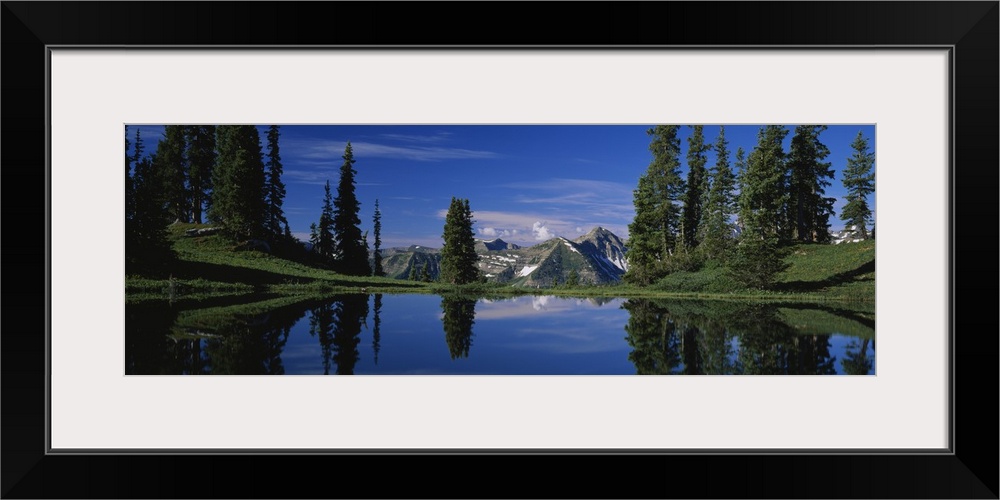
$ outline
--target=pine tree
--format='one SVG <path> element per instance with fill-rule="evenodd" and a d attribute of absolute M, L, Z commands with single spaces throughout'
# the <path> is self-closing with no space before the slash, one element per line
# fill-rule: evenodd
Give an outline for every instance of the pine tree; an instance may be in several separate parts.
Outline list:
<path fill-rule="evenodd" d="M 167 203 L 163 187 L 164 181 L 161 170 L 154 168 L 155 157 L 142 156 L 144 150 L 140 132 L 137 128 L 136 135 L 134 160 L 135 164 L 132 180 L 133 188 L 133 210 L 131 223 L 127 225 L 125 256 L 126 256 L 126 271 L 159 271 L 170 264 L 175 257 L 167 236 L 166 227 L 169 222 L 165 208 Z"/>
<path fill-rule="evenodd" d="M 318 253 L 319 237 L 319 232 L 316 223 L 310 223 L 310 234 L 309 241 L 312 245 L 313 251 Z"/>
<path fill-rule="evenodd" d="M 365 231 L 362 237 L 363 247 L 365 251 L 365 255 L 367 258 L 370 254 L 370 247 L 368 241 L 368 231 Z M 368 268 L 371 272 L 371 264 L 372 263 L 368 262 L 369 266 Z"/>
<path fill-rule="evenodd" d="M 705 153 L 710 148 L 704 144 L 703 125 L 692 126 L 694 132 L 688 139 L 688 150 L 687 157 L 688 173 L 684 198 L 683 217 L 683 236 L 686 247 L 691 248 L 698 246 L 699 230 L 702 222 L 703 198 L 708 190 L 708 180 L 705 166 L 707 159 Z"/>
<path fill-rule="evenodd" d="M 788 131 L 783 126 L 767 125 L 758 131 L 758 144 L 750 154 L 741 178 L 740 213 L 743 229 L 735 252 L 727 264 L 730 276 L 748 288 L 763 289 L 771 287 L 778 273 L 788 267 L 784 260 L 787 252 L 781 246 L 780 240 L 786 229 L 786 168 L 782 142 Z"/>
<path fill-rule="evenodd" d="M 783 126 L 769 125 L 761 128 L 758 134 L 758 144 L 749 155 L 742 181 L 742 190 L 740 196 L 740 214 L 745 226 L 745 231 L 752 232 L 759 238 L 781 235 L 784 219 L 783 214 L 786 198 L 785 174 L 786 168 L 782 143 L 788 132 Z"/>
<path fill-rule="evenodd" d="M 578 271 L 574 269 L 569 271 L 566 281 L 566 285 L 573 287 L 579 285 L 579 276 Z"/>
<path fill-rule="evenodd" d="M 198 224 L 203 223 L 203 214 L 209 204 L 211 197 L 212 173 L 215 161 L 215 126 L 192 126 L 186 127 L 186 136 L 188 169 L 188 180 L 190 196 L 192 221 Z"/>
<path fill-rule="evenodd" d="M 373 276 L 384 276 L 385 274 L 383 267 L 381 251 L 381 240 L 380 236 L 381 230 L 381 214 L 379 208 L 379 203 L 376 198 L 374 208 L 373 222 L 374 238 L 373 265 Z"/>
<path fill-rule="evenodd" d="M 131 170 L 132 161 L 129 155 L 129 149 L 131 144 L 128 137 L 128 126 L 125 125 L 125 179 L 125 215 L 126 239 L 130 230 L 130 225 L 134 215 L 134 188 Z"/>
<path fill-rule="evenodd" d="M 465 251 L 464 268 L 466 272 L 465 276 L 468 282 L 473 282 L 480 281 L 481 276 L 477 265 L 479 257 L 475 249 L 475 235 L 473 214 L 471 210 L 469 199 L 463 199 L 463 235 Z"/>
<path fill-rule="evenodd" d="M 635 215 L 629 226 L 629 237 L 626 253 L 628 268 L 624 278 L 627 282 L 644 285 L 653 282 L 657 276 L 655 268 L 661 256 L 659 252 L 659 239 L 656 235 L 657 223 L 655 216 L 656 198 L 652 182 L 648 176 L 644 175 L 639 179 L 637 188 L 633 192 Z"/>
<path fill-rule="evenodd" d="M 478 280 L 477 255 L 475 251 L 475 243 L 472 214 L 468 200 L 453 197 L 449 208 L 447 212 L 443 236 L 444 244 L 441 250 L 441 260 L 439 277 L 442 282 L 456 284 L 465 284 L 472 283 Z"/>
<path fill-rule="evenodd" d="M 860 131 L 851 145 L 854 152 L 848 160 L 843 173 L 843 184 L 848 193 L 845 197 L 846 203 L 841 212 L 841 220 L 861 233 L 863 240 L 868 238 L 867 226 L 872 220 L 872 214 L 866 198 L 874 192 L 874 185 L 875 175 L 873 170 L 875 159 L 874 153 L 870 152 L 868 142 Z"/>
<path fill-rule="evenodd" d="M 328 259 L 332 259 L 335 251 L 335 236 L 333 232 L 333 218 L 334 212 L 331 191 L 329 181 L 327 181 L 324 187 L 324 195 L 320 218 L 318 224 L 314 224 L 315 232 L 314 251 L 321 256 Z"/>
<path fill-rule="evenodd" d="M 141 129 L 137 128 L 136 130 L 134 154 L 131 160 L 133 165 L 136 167 L 143 157 L 144 149 L 141 137 Z"/>
<path fill-rule="evenodd" d="M 359 219 L 360 204 L 355 194 L 355 176 L 353 150 L 349 141 L 345 148 L 336 197 L 333 203 L 334 208 L 332 229 L 335 235 L 335 245 L 336 267 L 339 272 L 350 275 L 367 276 L 371 274 L 367 249 L 363 246 Z"/>
<path fill-rule="evenodd" d="M 710 177 L 711 181 L 704 208 L 701 242 L 700 247 L 709 258 L 719 258 L 723 256 L 733 240 L 733 232 L 730 220 L 731 216 L 736 212 L 736 206 L 734 194 L 735 184 L 735 178 L 731 169 L 729 159 L 728 143 L 725 138 L 725 128 L 720 126 L 719 135 L 714 146 L 716 162 L 712 169 Z"/>
<path fill-rule="evenodd" d="M 834 174 L 830 163 L 821 161 L 830 155 L 829 149 L 819 141 L 819 135 L 827 126 L 804 125 L 796 127 L 792 140 L 788 159 L 789 177 L 789 225 L 795 239 L 802 242 L 829 242 L 829 218 L 833 213 L 833 198 L 824 197 L 825 188 L 829 186 Z"/>
<path fill-rule="evenodd" d="M 166 241 L 166 227 L 170 221 L 164 208 L 167 202 L 162 189 L 163 180 L 161 176 L 161 170 L 155 168 L 156 155 L 144 157 L 136 164 L 134 177 L 136 202 L 135 206 L 134 223 L 137 247 L 137 254 L 144 257 L 151 257 L 150 253 L 158 250 Z"/>
<path fill-rule="evenodd" d="M 788 254 L 788 250 L 779 244 L 777 236 L 757 237 L 750 233 L 743 233 L 735 250 L 727 263 L 727 273 L 738 282 L 749 288 L 756 289 L 767 289 L 772 287 L 778 274 L 788 268 L 788 264 L 784 260 Z"/>
<path fill-rule="evenodd" d="M 212 179 L 213 186 L 210 219 L 223 227 L 226 234 L 235 239 L 248 239 L 263 236 L 265 231 L 264 222 L 265 211 L 263 202 L 265 180 L 259 135 L 255 126 L 220 126 L 216 127 L 217 154 Z"/>
<path fill-rule="evenodd" d="M 677 235 L 680 222 L 680 212 L 675 203 L 679 200 L 685 186 L 679 172 L 680 141 L 677 135 L 679 127 L 674 125 L 659 125 L 646 132 L 652 138 L 649 148 L 654 156 L 644 175 L 640 177 L 637 188 L 633 193 L 636 215 L 629 227 L 629 246 L 627 252 L 629 268 L 624 277 L 626 281 L 639 284 L 649 284 L 662 276 L 662 262 L 674 252 L 677 244 Z"/>
<path fill-rule="evenodd" d="M 135 221 L 136 208 L 137 210 L 135 195 L 137 187 L 138 177 L 137 179 L 138 172 L 133 171 L 131 181 L 132 202 L 131 211 L 133 224 L 130 233 L 126 235 L 126 242 L 127 248 L 129 236 L 131 236 L 134 243 L 138 241 L 138 236 L 137 221 Z M 143 158 L 144 148 L 141 136 L 141 128 L 137 128 L 135 132 L 134 152 L 131 157 L 127 156 L 129 151 L 126 148 L 126 154 L 128 161 L 134 169 L 138 168 L 141 159 Z M 138 247 L 133 245 L 133 249 Z"/>
<path fill-rule="evenodd" d="M 737 226 L 741 235 L 745 228 L 745 223 L 741 209 L 742 205 L 743 193 L 747 192 L 746 185 L 746 175 L 747 165 L 745 152 L 742 147 L 738 147 L 736 154 L 736 160 L 737 172 L 736 176 L 737 190 L 736 200 Z"/>
<path fill-rule="evenodd" d="M 282 207 L 286 191 L 285 186 L 281 180 L 283 170 L 279 150 L 279 126 L 271 125 L 268 130 L 267 137 L 267 182 L 265 192 L 265 205 L 266 209 L 265 222 L 268 233 L 275 239 L 279 239 L 283 234 L 283 227 L 288 225 Z"/>
<path fill-rule="evenodd" d="M 184 127 L 177 125 L 166 125 L 164 132 L 164 138 L 158 142 L 156 157 L 157 161 L 155 167 L 160 170 L 163 183 L 162 187 L 167 204 L 167 214 L 170 219 L 185 222 L 190 221 L 190 194 L 187 187 L 188 168 L 185 153 L 186 148 Z"/>
<path fill-rule="evenodd" d="M 128 126 L 125 124 L 125 149 L 124 153 L 125 161 L 125 217 L 124 224 L 125 234 L 124 234 L 126 253 L 126 262 L 127 266 L 132 255 L 128 251 L 134 251 L 136 242 L 134 224 L 135 209 L 134 182 L 132 174 L 132 158 L 129 150 L 131 146 L 128 135 Z"/>

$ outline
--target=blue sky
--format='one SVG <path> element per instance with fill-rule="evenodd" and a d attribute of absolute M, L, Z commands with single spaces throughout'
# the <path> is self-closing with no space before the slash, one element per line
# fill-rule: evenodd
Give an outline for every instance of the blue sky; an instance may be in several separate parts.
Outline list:
<path fill-rule="evenodd" d="M 283 206 L 293 234 L 307 240 L 310 224 L 319 219 L 324 184 L 328 179 L 335 194 L 345 144 L 351 141 L 356 163 L 356 194 L 361 203 L 362 230 L 371 231 L 375 199 L 380 200 L 383 247 L 417 245 L 441 247 L 444 216 L 452 196 L 470 199 L 478 238 L 498 238 L 528 246 L 558 235 L 572 239 L 600 225 L 625 238 L 633 215 L 632 190 L 650 162 L 648 125 L 285 125 L 281 127 L 280 150 L 287 193 Z M 851 152 L 850 144 L 860 130 L 869 141 L 870 150 L 875 152 L 875 125 L 831 125 L 819 138 L 828 147 L 836 176 L 826 194 L 837 199 L 832 228 L 844 227 L 838 216 L 843 203 L 842 171 Z M 748 153 L 755 144 L 759 125 L 726 125 L 726 135 L 735 171 L 735 152 L 741 145 Z M 162 134 L 163 126 L 129 126 L 130 135 L 140 128 L 147 153 L 153 153 Z M 692 128 L 684 126 L 681 131 L 682 172 L 686 175 L 687 140 Z M 720 131 L 718 125 L 705 125 L 705 141 L 712 144 Z M 708 152 L 708 167 L 715 163 L 714 151 Z M 266 143 L 266 126 L 260 126 L 262 142 Z M 791 131 L 784 142 L 787 152 L 792 135 Z"/>

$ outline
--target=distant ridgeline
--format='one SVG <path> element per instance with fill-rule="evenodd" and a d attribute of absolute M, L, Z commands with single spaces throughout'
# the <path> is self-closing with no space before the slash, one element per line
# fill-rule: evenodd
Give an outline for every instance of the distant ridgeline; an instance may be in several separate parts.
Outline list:
<path fill-rule="evenodd" d="M 604 228 L 598 227 L 574 240 L 557 237 L 530 247 L 522 247 L 498 239 L 476 241 L 476 251 L 479 256 L 478 267 L 488 281 L 507 283 L 518 286 L 543 287 L 574 282 L 581 284 L 606 284 L 619 282 L 627 269 L 625 255 L 626 247 L 620 238 Z M 402 279 L 419 277 L 426 265 L 428 279 L 435 279 L 439 270 L 440 257 L 439 250 L 420 246 L 412 246 L 404 248 L 392 248 L 383 250 L 383 264 L 387 276 Z"/>

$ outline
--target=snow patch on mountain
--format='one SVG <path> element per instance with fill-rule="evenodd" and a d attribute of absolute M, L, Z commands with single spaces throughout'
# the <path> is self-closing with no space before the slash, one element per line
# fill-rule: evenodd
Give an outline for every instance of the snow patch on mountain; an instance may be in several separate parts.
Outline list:
<path fill-rule="evenodd" d="M 528 276 L 528 275 L 539 267 L 538 265 L 533 265 L 535 266 L 526 266 L 520 271 L 518 275 L 519 277 L 523 277 Z"/>
<path fill-rule="evenodd" d="M 620 273 L 624 270 L 605 256 L 603 255 L 595 255 L 594 261 L 602 267 L 603 267 L 605 272 L 609 273 L 611 275 L 616 275 Z"/>
<path fill-rule="evenodd" d="M 860 230 L 858 230 L 857 226 L 850 226 L 842 230 L 831 232 L 831 243 L 835 244 L 848 243 L 855 243 L 864 241 Z"/>
<path fill-rule="evenodd" d="M 574 245 L 564 239 L 563 241 L 565 245 L 566 246 L 572 251 L 579 254 L 580 253 L 579 250 L 576 249 Z"/>

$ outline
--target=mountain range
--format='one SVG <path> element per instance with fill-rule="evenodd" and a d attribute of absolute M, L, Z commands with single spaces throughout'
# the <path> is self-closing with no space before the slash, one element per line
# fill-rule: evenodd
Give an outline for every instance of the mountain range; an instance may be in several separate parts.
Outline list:
<path fill-rule="evenodd" d="M 619 237 L 607 229 L 596 227 L 588 233 L 573 240 L 557 237 L 529 247 L 522 247 L 499 239 L 487 240 L 477 240 L 475 248 L 479 256 L 478 267 L 488 281 L 507 283 L 516 286 L 545 287 L 568 282 L 574 271 L 580 284 L 604 284 L 619 282 L 627 269 L 625 256 L 626 246 Z M 440 250 L 416 245 L 407 247 L 390 248 L 383 250 L 383 267 L 388 277 L 407 279 L 414 270 L 418 276 L 425 265 L 430 279 L 437 278 L 440 266 Z"/>

